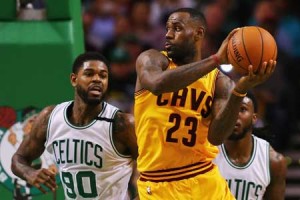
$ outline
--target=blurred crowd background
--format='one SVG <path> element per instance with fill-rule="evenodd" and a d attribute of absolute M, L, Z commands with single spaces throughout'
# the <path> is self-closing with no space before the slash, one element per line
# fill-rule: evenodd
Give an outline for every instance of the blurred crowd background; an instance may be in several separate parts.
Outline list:
<path fill-rule="evenodd" d="M 266 29 L 274 36 L 278 47 L 278 57 L 276 70 L 270 80 L 253 90 L 258 102 L 258 112 L 260 120 L 256 127 L 266 127 L 272 137 L 270 141 L 277 151 L 300 147 L 300 115 L 297 110 L 300 106 L 300 81 L 299 76 L 300 68 L 299 64 L 300 58 L 300 7 L 298 1 L 288 0 L 82 0 L 82 20 L 84 29 L 85 47 L 87 51 L 97 51 L 103 53 L 111 62 L 111 81 L 107 101 L 119 107 L 126 112 L 133 112 L 134 90 L 136 78 L 135 61 L 138 55 L 146 49 L 153 48 L 163 50 L 165 35 L 165 22 L 170 11 L 182 7 L 193 7 L 202 11 L 207 19 L 208 27 L 203 47 L 203 58 L 207 57 L 216 52 L 228 33 L 233 29 L 237 27 L 256 25 Z M 34 0 L 29 6 L 39 9 L 44 7 L 43 0 Z M 25 0 L 19 5 L 25 8 L 29 7 Z"/>

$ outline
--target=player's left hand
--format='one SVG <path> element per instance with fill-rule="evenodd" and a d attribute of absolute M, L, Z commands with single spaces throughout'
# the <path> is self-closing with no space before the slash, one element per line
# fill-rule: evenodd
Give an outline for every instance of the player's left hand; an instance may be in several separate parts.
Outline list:
<path fill-rule="evenodd" d="M 258 72 L 256 73 L 253 72 L 253 67 L 250 65 L 248 69 L 249 73 L 247 74 L 249 75 L 243 76 L 237 81 L 236 86 L 237 89 L 235 89 L 241 93 L 245 93 L 250 89 L 258 85 L 263 83 L 267 80 L 269 79 L 269 78 L 273 73 L 275 69 L 277 62 L 273 60 L 269 60 L 268 62 L 264 62 L 261 66 Z"/>

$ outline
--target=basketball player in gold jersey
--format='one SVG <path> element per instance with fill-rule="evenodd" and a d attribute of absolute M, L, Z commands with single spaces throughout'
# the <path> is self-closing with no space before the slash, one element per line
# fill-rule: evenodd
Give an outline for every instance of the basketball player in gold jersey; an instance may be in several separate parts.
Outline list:
<path fill-rule="evenodd" d="M 164 52 L 151 49 L 144 52 L 137 58 L 136 67 L 138 76 L 136 86 L 134 115 L 138 146 L 139 146 L 138 169 L 140 173 L 138 183 L 139 199 L 172 200 L 198 199 L 205 200 L 234 199 L 228 188 L 225 180 L 221 176 L 216 166 L 211 162 L 219 151 L 215 145 L 221 144 L 232 132 L 238 115 L 241 102 L 248 90 L 268 79 L 275 69 L 276 61 L 264 62 L 257 74 L 253 73 L 252 66 L 249 66 L 249 75 L 242 77 L 235 83 L 217 69 L 219 65 L 227 62 L 227 46 L 229 38 L 234 34 L 236 30 L 232 31 L 224 41 L 216 54 L 205 59 L 201 58 L 201 48 L 206 28 L 206 23 L 202 13 L 190 8 L 182 8 L 171 13 L 166 24 L 166 40 Z"/>

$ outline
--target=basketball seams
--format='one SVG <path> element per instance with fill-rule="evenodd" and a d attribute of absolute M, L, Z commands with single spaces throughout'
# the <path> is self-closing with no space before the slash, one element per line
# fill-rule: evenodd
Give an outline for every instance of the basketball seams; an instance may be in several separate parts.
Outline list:
<path fill-rule="evenodd" d="M 248 62 L 248 63 L 252 65 L 252 64 L 247 51 L 248 50 L 245 43 L 244 38 L 244 29 L 246 28 L 242 28 L 242 33 L 241 31 L 242 38 L 243 48 L 245 52 Z"/>
<path fill-rule="evenodd" d="M 276 60 L 277 56 L 277 47 L 276 42 L 272 35 L 266 30 L 260 27 L 256 26 L 248 26 L 242 28 L 233 35 L 228 44 L 228 50 L 227 54 L 229 62 L 235 67 L 236 71 L 242 74 L 248 73 L 248 66 L 251 65 L 253 66 L 253 72 L 256 73 L 262 68 L 262 63 L 266 60 Z"/>
<path fill-rule="evenodd" d="M 264 42 L 263 37 L 261 31 L 259 27 L 256 27 L 259 33 L 261 40 L 261 55 L 260 62 L 256 70 L 256 72 L 260 72 L 259 71 L 261 67 L 263 57 L 264 53 Z"/>

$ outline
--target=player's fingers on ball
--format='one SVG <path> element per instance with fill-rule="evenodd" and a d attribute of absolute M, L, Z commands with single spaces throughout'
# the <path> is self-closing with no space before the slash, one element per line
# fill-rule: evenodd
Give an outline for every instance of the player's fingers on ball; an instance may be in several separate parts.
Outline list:
<path fill-rule="evenodd" d="M 277 61 L 274 61 L 272 69 L 272 74 L 274 72 L 277 64 Z"/>
<path fill-rule="evenodd" d="M 265 74 L 268 62 L 263 62 L 263 63 L 260 68 L 259 73 L 260 75 L 264 75 Z"/>
<path fill-rule="evenodd" d="M 236 28 L 234 29 L 229 33 L 228 38 L 228 39 L 232 37 L 240 28 Z"/>
<path fill-rule="evenodd" d="M 233 29 L 230 34 L 232 35 L 240 29 L 239 27 L 234 29 Z"/>
<path fill-rule="evenodd" d="M 271 59 L 268 63 L 267 70 L 266 68 L 266 73 L 271 74 L 274 68 L 274 61 L 272 60 Z"/>
<path fill-rule="evenodd" d="M 251 65 L 249 65 L 248 68 L 248 74 L 249 76 L 253 76 L 254 74 L 253 70 L 253 66 Z"/>

